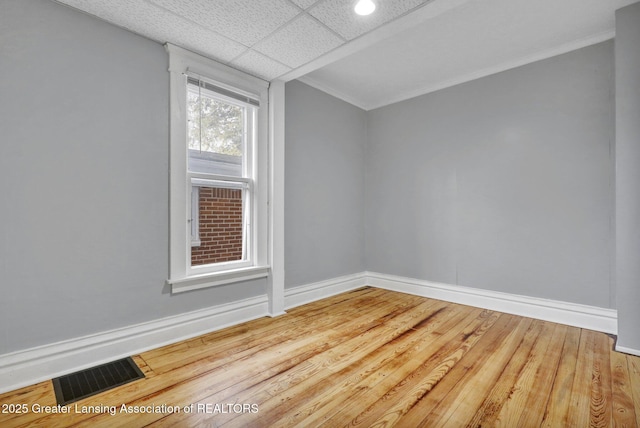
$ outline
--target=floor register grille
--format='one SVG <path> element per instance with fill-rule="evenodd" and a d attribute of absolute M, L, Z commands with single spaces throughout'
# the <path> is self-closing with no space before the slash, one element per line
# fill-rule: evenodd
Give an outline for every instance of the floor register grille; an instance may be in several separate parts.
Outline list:
<path fill-rule="evenodd" d="M 56 378 L 52 380 L 56 398 L 58 405 L 66 405 L 128 383 L 145 377 L 131 357 L 126 358 L 94 367 Z"/>

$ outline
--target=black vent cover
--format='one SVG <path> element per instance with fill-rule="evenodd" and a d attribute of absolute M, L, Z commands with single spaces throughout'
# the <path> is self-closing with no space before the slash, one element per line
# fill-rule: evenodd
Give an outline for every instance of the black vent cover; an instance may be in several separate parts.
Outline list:
<path fill-rule="evenodd" d="M 59 377 L 52 380 L 58 405 L 65 405 L 96 394 L 145 377 L 131 357 L 123 359 Z"/>

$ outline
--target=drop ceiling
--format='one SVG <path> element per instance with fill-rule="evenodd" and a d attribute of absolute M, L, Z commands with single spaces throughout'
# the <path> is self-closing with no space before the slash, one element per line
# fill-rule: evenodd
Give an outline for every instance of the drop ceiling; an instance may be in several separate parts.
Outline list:
<path fill-rule="evenodd" d="M 355 0 L 56 0 L 62 3 L 161 43 L 170 42 L 266 80 L 299 78 L 304 82 L 367 110 L 612 38 L 614 34 L 614 14 L 616 10 L 639 0 L 450 0 L 375 0 L 377 8 L 373 15 L 361 17 L 352 12 Z"/>

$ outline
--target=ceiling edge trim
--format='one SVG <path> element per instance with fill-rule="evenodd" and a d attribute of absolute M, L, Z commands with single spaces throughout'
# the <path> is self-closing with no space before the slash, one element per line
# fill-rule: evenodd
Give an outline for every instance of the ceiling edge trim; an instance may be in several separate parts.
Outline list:
<path fill-rule="evenodd" d="M 368 110 L 365 105 L 355 98 L 345 94 L 330 87 L 318 81 L 307 76 L 303 76 L 296 79 L 308 85 L 325 93 L 348 103 L 364 110 Z"/>
<path fill-rule="evenodd" d="M 380 103 L 368 103 L 359 101 L 356 105 L 368 111 L 400 102 L 423 95 L 501 72 L 535 62 L 546 59 L 615 38 L 615 30 L 612 29 L 586 37 L 548 49 L 536 52 L 532 54 L 513 60 L 502 63 L 496 66 L 486 68 L 465 75 L 407 92 Z M 333 95 L 338 96 L 326 89 L 321 89 Z"/>

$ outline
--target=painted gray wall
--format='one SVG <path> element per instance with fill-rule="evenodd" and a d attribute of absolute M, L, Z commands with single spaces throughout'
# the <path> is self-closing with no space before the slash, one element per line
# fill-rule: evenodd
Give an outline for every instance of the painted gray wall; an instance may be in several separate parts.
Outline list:
<path fill-rule="evenodd" d="M 0 300 L 0 354 L 156 319 L 266 293 L 264 280 L 171 296 L 164 282 L 168 274 L 168 57 L 161 45 L 47 0 L 2 0 L 0 7 L 0 276 L 3 290 Z"/>
<path fill-rule="evenodd" d="M 364 212 L 364 150 L 366 138 L 365 111 L 297 81 L 286 83 L 285 145 L 285 283 L 288 288 L 364 271 Z"/>
<path fill-rule="evenodd" d="M 287 288 L 367 270 L 607 307 L 611 305 L 609 262 L 611 243 L 613 102 L 611 97 L 613 50 L 609 42 L 367 113 L 299 82 L 286 84 L 286 284 Z M 164 282 L 168 272 L 168 91 L 167 55 L 161 45 L 46 0 L 0 0 L 0 243 L 0 275 L 4 283 L 0 307 L 0 354 L 264 294 L 264 280 L 170 296 Z M 622 312 L 634 314 L 638 288 L 620 281 L 621 329 L 630 333 L 639 320 L 623 317 Z M 618 212 L 623 192 L 634 210 L 639 208 L 631 184 L 638 182 L 629 166 L 626 192 L 618 191 Z M 622 128 L 638 134 L 630 120 Z M 630 78 L 624 91 L 638 87 Z M 629 217 L 631 233 L 640 229 Z M 638 67 L 626 47 L 631 67 Z M 633 24 L 621 24 L 630 35 Z"/>
<path fill-rule="evenodd" d="M 640 351 L 640 194 L 639 190 L 640 176 L 640 49 L 640 2 L 616 11 L 615 67 L 616 93 L 616 267 L 618 326 L 618 340 L 617 345 Z"/>
<path fill-rule="evenodd" d="M 613 307 L 610 266 L 612 250 L 613 178 L 612 150 L 614 138 L 613 93 L 613 42 L 606 42 L 369 112 L 366 175 L 366 266 L 368 270 L 445 283 L 604 307 Z"/>

